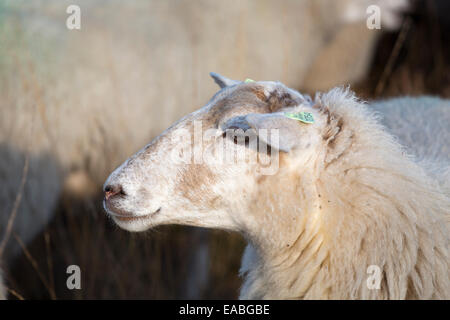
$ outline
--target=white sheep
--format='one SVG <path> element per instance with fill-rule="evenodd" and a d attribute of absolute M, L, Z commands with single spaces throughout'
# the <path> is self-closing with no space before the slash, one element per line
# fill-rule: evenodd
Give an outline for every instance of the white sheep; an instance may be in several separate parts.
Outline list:
<path fill-rule="evenodd" d="M 180 120 L 114 171 L 105 183 L 104 208 L 119 226 L 130 231 L 143 231 L 160 224 L 182 224 L 238 231 L 249 241 L 242 261 L 241 274 L 245 278 L 239 298 L 306 299 L 450 299 L 449 257 L 450 195 L 415 160 L 380 123 L 372 111 L 347 90 L 337 88 L 317 96 L 313 101 L 277 82 L 239 82 L 214 74 L 215 81 L 223 88 L 204 107 Z M 264 154 L 278 165 L 277 171 L 267 174 L 261 158 L 265 144 L 272 147 Z M 245 156 L 219 161 L 223 148 Z M 447 118 L 450 101 L 433 99 L 443 109 Z M 418 122 L 435 112 L 427 109 L 429 113 L 413 116 Z M 393 107 L 386 111 L 387 120 L 395 112 Z M 443 128 L 444 139 L 448 139 L 448 129 Z M 425 98 L 415 102 L 428 104 L 429 99 Z M 421 135 L 433 133 L 425 129 Z"/>
<path fill-rule="evenodd" d="M 450 112 L 448 100 L 443 100 L 436 97 L 426 96 L 420 97 L 406 97 L 380 101 L 370 103 L 370 107 L 382 115 L 382 123 L 388 128 L 390 133 L 397 137 L 400 143 L 404 146 L 408 152 L 416 156 L 416 160 L 432 175 L 441 183 L 443 187 L 450 191 L 450 148 L 447 142 L 450 141 Z"/>
<path fill-rule="evenodd" d="M 108 2 L 78 1 L 82 14 L 80 30 L 70 31 L 66 27 L 68 1 L 47 1 L 44 7 L 41 2 L 16 1 L 6 4 L 0 28 L 0 73 L 2 101 L 0 123 L 0 172 L 6 172 L 0 191 L 0 225 L 5 226 L 16 196 L 26 153 L 30 158 L 30 168 L 24 193 L 13 229 L 26 244 L 39 232 L 51 217 L 61 193 L 89 196 L 96 192 L 107 174 L 117 164 L 177 118 L 204 100 L 213 88 L 198 81 L 207 70 L 220 67 L 226 73 L 255 78 L 276 77 L 295 87 L 320 88 L 359 80 L 367 71 L 375 42 L 381 31 L 366 29 L 366 6 L 377 3 L 382 9 L 382 30 L 399 28 L 397 9 L 408 7 L 405 0 L 387 1 L 331 0 L 312 0 L 272 2 L 256 0 L 235 2 L 231 5 L 227 2 L 188 1 Z M 20 249 L 14 239 L 7 243 L 5 267 Z M 331 55 L 335 64 L 324 75 L 316 69 L 324 64 Z M 4 236 L 4 228 L 0 226 L 0 239 Z M 51 160 L 42 164 L 42 158 Z"/>

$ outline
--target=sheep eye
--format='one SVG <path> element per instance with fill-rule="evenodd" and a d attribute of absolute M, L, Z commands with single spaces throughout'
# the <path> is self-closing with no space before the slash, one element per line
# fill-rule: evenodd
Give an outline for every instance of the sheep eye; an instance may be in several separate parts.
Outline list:
<path fill-rule="evenodd" d="M 233 142 L 236 144 L 237 144 L 237 137 L 234 133 L 235 130 L 239 129 L 239 128 L 235 126 L 230 126 L 232 127 L 228 127 L 224 132 L 223 130 L 222 136 L 224 139 L 228 136 L 229 138 L 233 138 Z"/>
<path fill-rule="evenodd" d="M 242 128 L 234 126 L 231 126 L 227 128 L 227 130 L 222 133 L 222 137 L 225 139 L 226 138 L 232 139 L 233 143 L 237 145 L 244 145 L 245 147 L 249 147 L 250 143 L 250 139 L 253 138 L 247 135 L 243 136 L 234 133 L 235 130 L 242 130 Z M 255 137 L 257 140 L 257 144 L 259 141 L 259 137 Z"/>

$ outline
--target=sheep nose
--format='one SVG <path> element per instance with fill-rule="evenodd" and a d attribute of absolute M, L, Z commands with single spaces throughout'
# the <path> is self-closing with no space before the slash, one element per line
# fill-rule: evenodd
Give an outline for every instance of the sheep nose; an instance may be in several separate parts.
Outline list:
<path fill-rule="evenodd" d="M 125 194 L 121 185 L 119 184 L 117 185 L 107 185 L 104 190 L 105 192 L 105 196 L 106 200 L 118 194 Z"/>

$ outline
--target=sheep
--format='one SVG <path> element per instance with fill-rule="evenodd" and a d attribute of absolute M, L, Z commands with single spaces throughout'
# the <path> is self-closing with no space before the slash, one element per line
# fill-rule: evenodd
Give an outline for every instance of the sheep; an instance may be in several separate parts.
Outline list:
<path fill-rule="evenodd" d="M 447 141 L 450 141 L 450 132 L 448 124 L 450 123 L 450 114 L 447 100 L 442 100 L 436 97 L 424 96 L 419 98 L 407 97 L 378 101 L 370 103 L 370 107 L 374 110 L 383 115 L 382 122 L 389 129 L 390 133 L 397 137 L 401 144 L 406 147 L 407 152 L 414 154 L 423 167 L 443 185 L 449 188 L 450 176 L 450 150 Z"/>
<path fill-rule="evenodd" d="M 450 132 L 448 124 L 450 123 L 450 114 L 447 100 L 442 100 L 436 97 L 426 96 L 418 98 L 408 97 L 379 101 L 370 103 L 371 107 L 378 112 L 387 115 L 382 118 L 382 122 L 389 130 L 405 147 L 407 152 L 415 155 L 416 159 L 425 170 L 438 181 L 443 189 L 450 194 L 450 150 L 447 141 L 450 141 Z"/>
<path fill-rule="evenodd" d="M 0 144 L 7 146 L 1 157 L 12 161 L 2 161 L 0 171 L 8 172 L 0 196 L 3 205 L 0 214 L 0 226 L 5 225 L 15 198 L 18 180 L 22 173 L 23 157 L 18 160 L 9 154 L 30 154 L 30 167 L 27 184 L 13 229 L 26 245 L 45 225 L 51 217 L 61 195 L 88 198 L 95 194 L 112 168 L 191 107 L 200 104 L 213 88 L 199 83 L 200 76 L 212 67 L 220 66 L 224 71 L 241 76 L 281 78 L 291 86 L 298 87 L 309 83 L 308 88 L 321 88 L 333 84 L 358 81 L 367 71 L 373 46 L 382 31 L 366 29 L 366 7 L 371 4 L 380 5 L 383 30 L 396 29 L 401 25 L 396 9 L 409 7 L 405 0 L 389 1 L 372 1 L 348 0 L 337 3 L 332 0 L 310 0 L 277 2 L 253 0 L 231 4 L 227 2 L 155 1 L 135 3 L 78 1 L 82 14 L 80 31 L 68 31 L 65 24 L 67 1 L 47 1 L 45 6 L 38 2 L 18 1 L 4 5 L 0 39 L 0 71 L 2 103 L 2 115 L 0 119 Z M 331 54 L 336 62 L 334 71 L 323 74 L 316 71 Z M 6 250 L 12 254 L 4 258 L 6 268 L 21 249 L 11 240 Z M 54 167 L 40 167 L 41 155 L 49 156 Z M 133 24 L 123 23 L 132 18 Z M 0 228 L 0 239 L 5 234 Z M 355 67 L 353 61 L 362 61 Z"/>
<path fill-rule="evenodd" d="M 417 156 L 419 160 L 428 158 L 443 162 L 450 162 L 450 150 L 448 145 L 442 142 L 448 141 L 450 133 L 448 126 L 450 122 L 450 115 L 448 109 L 448 101 L 436 97 L 428 96 L 423 96 L 419 98 L 415 97 L 405 97 L 371 102 L 369 106 L 380 114 L 385 115 L 382 119 L 382 123 L 387 127 L 392 134 L 398 138 L 401 142 L 409 151 Z"/>
<path fill-rule="evenodd" d="M 450 299 L 449 257 L 450 195 L 382 125 L 378 116 L 348 89 L 338 88 L 316 95 L 314 101 L 278 82 L 263 81 L 243 82 L 229 79 L 213 73 L 213 77 L 222 89 L 203 107 L 178 121 L 111 173 L 104 185 L 104 209 L 119 227 L 136 233 L 162 224 L 178 224 L 230 230 L 241 233 L 248 242 L 242 260 L 240 273 L 244 279 L 240 294 L 241 299 Z M 262 161 L 256 161 L 262 152 L 279 165 L 276 171 L 266 171 Z M 232 155 L 245 153 L 245 157 L 232 157 L 225 161 L 218 161 L 223 148 L 232 150 Z M 450 100 L 436 100 L 441 107 L 450 110 Z M 421 101 L 427 105 L 428 97 Z M 256 136 L 258 145 L 252 144 Z"/>

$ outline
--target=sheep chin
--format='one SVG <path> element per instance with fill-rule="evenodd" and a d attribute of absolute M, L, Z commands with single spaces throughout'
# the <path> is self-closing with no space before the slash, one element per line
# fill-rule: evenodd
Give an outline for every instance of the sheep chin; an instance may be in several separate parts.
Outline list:
<path fill-rule="evenodd" d="M 128 231 L 133 232 L 140 232 L 145 231 L 155 226 L 153 219 L 153 217 L 161 211 L 161 207 L 157 210 L 149 214 L 140 216 L 126 216 L 114 214 L 109 213 L 114 222 L 121 228 Z"/>

